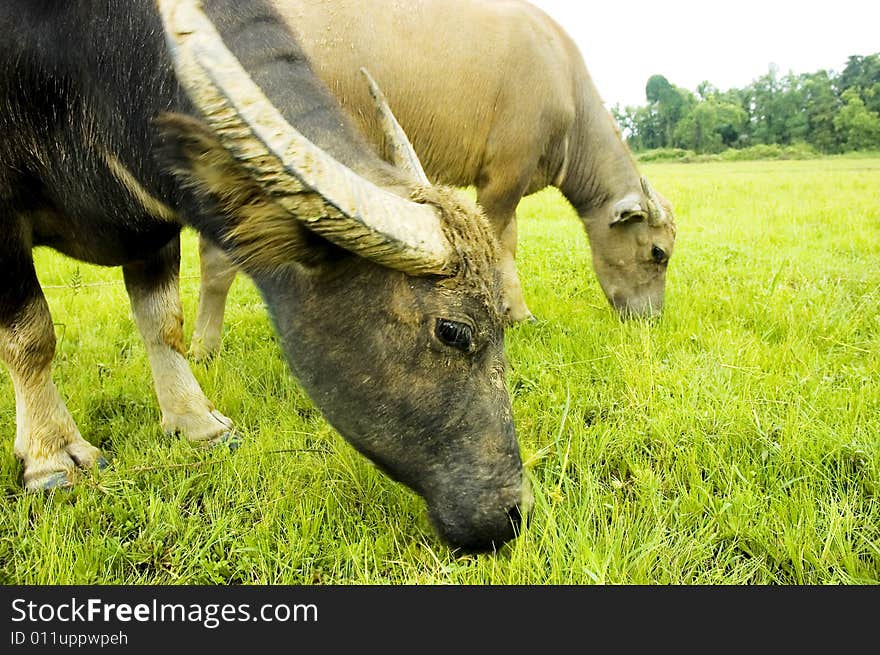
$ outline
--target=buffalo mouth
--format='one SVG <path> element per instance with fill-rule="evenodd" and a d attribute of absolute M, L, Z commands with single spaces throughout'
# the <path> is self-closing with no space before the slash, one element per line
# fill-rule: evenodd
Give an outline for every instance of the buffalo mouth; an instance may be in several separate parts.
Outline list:
<path fill-rule="evenodd" d="M 610 295 L 609 300 L 612 306 L 622 320 L 639 319 L 652 319 L 659 318 L 662 314 L 663 300 L 641 299 L 636 299 L 630 298 L 620 293 Z"/>
<path fill-rule="evenodd" d="M 473 554 L 496 552 L 506 543 L 516 538 L 519 534 L 523 519 L 523 515 L 518 506 L 514 505 L 490 525 L 484 525 L 477 529 L 463 530 L 456 527 L 446 526 L 437 519 L 432 516 L 432 524 L 442 539 L 454 550 L 459 550 L 464 553 Z"/>
<path fill-rule="evenodd" d="M 533 504 L 533 499 L 527 477 L 520 473 L 516 476 L 519 483 L 507 487 L 495 495 L 492 501 L 463 507 L 461 503 L 451 504 L 443 503 L 429 504 L 429 513 L 433 527 L 440 537 L 452 548 L 471 554 L 496 552 L 506 543 L 518 537 Z"/>

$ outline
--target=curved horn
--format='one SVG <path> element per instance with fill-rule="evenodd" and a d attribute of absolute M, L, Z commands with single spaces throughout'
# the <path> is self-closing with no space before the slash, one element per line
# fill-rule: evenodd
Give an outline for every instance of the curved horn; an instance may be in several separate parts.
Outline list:
<path fill-rule="evenodd" d="M 653 188 L 649 183 L 646 177 L 642 175 L 641 180 L 642 191 L 648 199 L 648 223 L 655 227 L 667 222 L 667 218 L 661 202 Z"/>
<path fill-rule="evenodd" d="M 439 215 L 433 208 L 407 200 L 382 189 L 348 169 L 315 145 L 289 124 L 253 81 L 224 43 L 197 0 L 158 0 L 168 43 L 179 81 L 222 144 L 250 173 L 276 201 L 311 230 L 339 246 L 378 263 L 412 275 L 447 274 L 453 272 L 452 249 L 443 232 Z M 306 198 L 314 192 L 321 196 L 322 201 L 318 207 Z"/>
<path fill-rule="evenodd" d="M 375 81 L 366 68 L 361 67 L 360 71 L 367 81 L 376 110 L 378 119 L 383 129 L 387 142 L 390 147 L 391 163 L 412 175 L 415 182 L 425 186 L 431 186 L 419 159 L 411 143 L 391 110 L 386 98 Z"/>

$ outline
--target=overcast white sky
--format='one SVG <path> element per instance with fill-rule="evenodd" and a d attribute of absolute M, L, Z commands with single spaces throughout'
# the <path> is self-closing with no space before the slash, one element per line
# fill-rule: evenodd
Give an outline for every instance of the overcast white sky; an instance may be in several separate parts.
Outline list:
<path fill-rule="evenodd" d="M 724 2 L 688 0 L 530 0 L 562 25 L 578 44 L 598 90 L 607 106 L 646 104 L 644 92 L 646 81 L 653 74 L 663 74 L 673 84 L 693 91 L 701 81 L 707 80 L 722 90 L 743 87 L 768 71 L 770 64 L 775 62 L 781 72 L 810 73 L 822 69 L 842 71 L 849 55 L 865 55 L 880 52 L 880 0 L 836 0 L 832 2 L 760 0 L 728 0 Z"/>

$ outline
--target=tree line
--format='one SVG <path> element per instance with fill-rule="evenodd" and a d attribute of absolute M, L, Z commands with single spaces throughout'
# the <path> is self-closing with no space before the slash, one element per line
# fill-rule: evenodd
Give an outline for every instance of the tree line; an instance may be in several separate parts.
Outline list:
<path fill-rule="evenodd" d="M 823 70 L 808 74 L 780 74 L 775 65 L 745 88 L 721 91 L 706 80 L 698 86 L 695 93 L 672 84 L 664 75 L 653 75 L 646 83 L 647 106 L 613 107 L 612 112 L 633 150 L 640 151 L 662 148 L 681 148 L 700 153 L 717 153 L 729 148 L 739 149 L 763 144 L 785 146 L 805 143 L 822 153 L 880 149 L 880 52 L 866 56 L 850 56 L 844 69 L 839 73 Z"/>

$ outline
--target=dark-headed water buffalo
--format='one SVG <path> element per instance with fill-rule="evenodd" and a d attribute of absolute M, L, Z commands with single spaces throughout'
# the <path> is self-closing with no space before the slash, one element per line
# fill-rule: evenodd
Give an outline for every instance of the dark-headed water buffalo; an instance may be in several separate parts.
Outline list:
<path fill-rule="evenodd" d="M 268 306 L 292 371 L 332 424 L 358 450 L 425 498 L 435 527 L 450 544 L 472 550 L 491 549 L 516 535 L 525 487 L 505 379 L 500 275 L 495 239 L 475 205 L 451 190 L 422 185 L 415 169 L 386 164 L 357 132 L 311 69 L 292 35 L 269 3 L 257 0 L 159 0 L 155 3 L 114 0 L 63 2 L 8 0 L 0 8 L 0 355 L 11 373 L 16 399 L 15 453 L 23 462 L 26 488 L 44 489 L 73 483 L 76 469 L 102 464 L 101 452 L 81 436 L 50 375 L 56 336 L 34 268 L 31 248 L 43 245 L 90 263 L 122 267 L 136 322 L 145 341 L 165 428 L 202 445 L 224 441 L 234 428 L 204 395 L 185 360 L 178 284 L 180 225 L 191 224 L 253 278 Z"/>
<path fill-rule="evenodd" d="M 643 181 L 631 155 L 593 83 L 576 46 L 560 26 L 536 7 L 518 0 L 418 0 L 407 4 L 394 0 L 272 0 L 299 37 L 316 70 L 371 141 L 383 150 L 388 146 L 358 69 L 365 66 L 377 80 L 432 180 L 450 185 L 476 185 L 478 200 L 502 241 L 502 268 L 510 320 L 529 318 L 514 263 L 517 233 L 515 211 L 521 197 L 550 185 L 558 187 L 580 215 L 589 237 L 595 273 L 608 300 L 623 316 L 656 314 L 662 308 L 667 264 L 673 249 L 676 231 L 671 207 Z M 218 347 L 226 295 L 235 273 L 214 250 L 202 248 L 203 268 L 201 295 L 192 348 L 195 356 L 209 354 Z"/>

